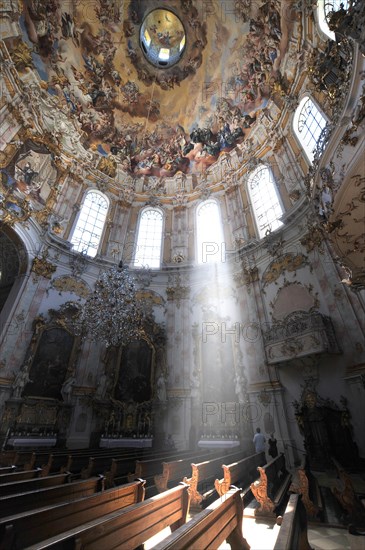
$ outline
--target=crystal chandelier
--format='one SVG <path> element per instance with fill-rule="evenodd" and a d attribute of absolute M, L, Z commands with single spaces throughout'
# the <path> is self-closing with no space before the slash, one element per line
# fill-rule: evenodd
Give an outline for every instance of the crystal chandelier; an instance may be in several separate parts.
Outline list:
<path fill-rule="evenodd" d="M 107 347 L 124 345 L 137 337 L 142 329 L 143 311 L 141 305 L 136 296 L 135 282 L 121 262 L 120 264 L 102 272 L 96 282 L 94 291 L 88 298 L 82 309 L 80 316 L 80 333 L 86 337 L 87 333 L 92 340 L 103 342 Z"/>

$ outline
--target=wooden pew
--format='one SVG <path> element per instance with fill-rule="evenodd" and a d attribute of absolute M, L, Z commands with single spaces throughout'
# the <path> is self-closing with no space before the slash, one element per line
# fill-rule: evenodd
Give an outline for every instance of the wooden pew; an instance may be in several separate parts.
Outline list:
<path fill-rule="evenodd" d="M 69 467 L 74 459 L 73 473 L 79 473 L 81 470 L 76 467 L 78 459 L 81 461 L 82 468 L 87 465 L 88 459 L 92 456 L 109 456 L 113 453 L 116 456 L 124 456 L 130 454 L 132 450 L 130 449 L 117 449 L 113 450 L 107 449 L 76 449 L 72 450 L 60 449 L 55 449 L 51 451 L 47 450 L 34 451 L 29 457 L 25 464 L 25 468 L 34 468 L 37 466 L 47 469 L 48 464 L 50 467 L 53 461 L 59 462 L 65 459 L 65 463 L 60 466 L 66 469 Z"/>
<path fill-rule="evenodd" d="M 162 464 L 163 470 L 161 474 L 156 474 L 154 477 L 154 483 L 159 493 L 163 492 L 169 488 L 174 484 L 176 485 L 179 482 L 190 472 L 191 463 L 200 460 L 208 459 L 212 457 L 211 453 L 203 452 L 200 454 L 196 454 L 188 458 L 180 459 L 164 462 Z"/>
<path fill-rule="evenodd" d="M 136 459 L 132 457 L 128 459 L 124 458 L 113 458 L 111 462 L 110 469 L 105 472 L 105 484 L 107 488 L 115 487 L 115 486 L 128 481 L 128 475 L 135 467 Z"/>
<path fill-rule="evenodd" d="M 275 518 L 276 516 L 274 512 L 285 500 L 291 481 L 291 475 L 286 469 L 284 453 L 282 453 L 264 466 L 257 468 L 261 478 L 250 485 L 253 494 L 260 506 L 255 509 L 255 516 L 265 516 Z"/>
<path fill-rule="evenodd" d="M 94 457 L 90 457 L 88 464 L 81 472 L 81 478 L 86 479 L 94 475 L 101 474 L 107 471 L 110 471 L 111 467 L 112 461 L 116 456 L 113 454 L 106 457 L 104 456 Z M 128 457 L 124 457 L 120 459 L 123 460 L 128 461 Z"/>
<path fill-rule="evenodd" d="M 158 544 L 154 546 L 154 550 L 203 550 L 209 548 L 218 548 L 226 539 L 233 550 L 249 550 L 250 548 L 242 533 L 242 528 L 243 508 L 240 489 L 232 487 L 225 494 L 223 498 L 220 498 L 198 514 L 185 524 Z"/>
<path fill-rule="evenodd" d="M 227 465 L 225 464 L 222 465 L 224 477 L 221 479 L 215 479 L 215 488 L 218 494 L 222 496 L 228 491 L 231 485 L 240 487 L 244 490 L 242 494 L 243 498 L 251 493 L 250 486 L 251 482 L 257 477 L 257 467 L 265 464 L 266 460 L 264 451 L 244 458 L 236 462 Z"/>
<path fill-rule="evenodd" d="M 42 472 L 41 468 L 37 468 L 32 470 L 14 471 L 9 473 L 0 474 L 0 485 L 13 482 L 27 480 L 38 477 Z"/>
<path fill-rule="evenodd" d="M 44 477 L 39 477 L 34 479 L 30 479 L 22 481 L 16 481 L 8 483 L 1 484 L 1 496 L 13 495 L 19 493 L 32 492 L 41 489 L 58 485 L 60 485 L 69 481 L 69 474 L 65 473 L 66 474 L 58 474 L 50 476 Z"/>
<path fill-rule="evenodd" d="M 296 478 L 290 486 L 289 491 L 291 492 L 300 494 L 302 497 L 301 499 L 306 511 L 308 517 L 309 517 L 313 520 L 322 518 L 323 514 L 323 507 L 322 500 L 318 483 L 315 477 L 311 473 L 305 456 L 296 471 Z"/>
<path fill-rule="evenodd" d="M 183 482 L 189 484 L 191 495 L 191 507 L 196 508 L 208 503 L 215 494 L 214 483 L 216 478 L 220 475 L 223 462 L 234 461 L 242 458 L 242 450 L 236 453 L 215 458 L 198 463 L 191 463 L 192 473 L 190 478 L 184 477 Z"/>
<path fill-rule="evenodd" d="M 113 458 L 117 458 L 128 461 L 131 465 L 127 473 L 134 467 L 136 460 L 140 459 L 145 456 L 144 449 L 136 449 L 132 453 L 130 449 L 103 449 L 85 453 L 70 454 L 69 461 L 65 467 L 73 474 L 80 474 L 83 479 L 99 473 L 102 473 L 111 468 L 111 462 Z"/>
<path fill-rule="evenodd" d="M 67 467 L 69 463 L 70 458 L 70 454 L 66 453 L 60 454 L 55 454 L 51 453 L 47 463 L 43 465 L 42 470 L 42 475 L 47 476 L 51 474 L 58 473 L 64 473 L 70 471 Z"/>
<path fill-rule="evenodd" d="M 15 453 L 14 464 L 17 466 L 23 467 L 23 469 L 33 469 L 34 467 L 34 452 L 32 451 L 18 451 Z"/>
<path fill-rule="evenodd" d="M 123 458 L 124 457 L 119 458 L 113 457 L 110 465 L 110 469 L 105 472 L 106 483 L 106 487 L 112 487 L 128 481 L 128 475 L 130 480 L 141 478 L 145 480 L 145 476 L 137 476 L 136 465 L 137 460 L 142 461 L 155 459 L 159 459 L 160 465 L 165 458 L 166 460 L 166 451 L 162 452 L 154 452 L 150 454 L 145 454 L 143 458 L 139 456 L 131 456 Z"/>
<path fill-rule="evenodd" d="M 273 550 L 312 550 L 309 544 L 307 534 L 307 518 L 305 508 L 302 502 L 301 495 L 297 494 L 291 494 L 284 513 L 283 518 L 277 539 Z"/>
<path fill-rule="evenodd" d="M 171 458 L 175 459 L 179 458 L 183 458 L 187 456 L 191 456 L 191 451 L 186 451 L 177 453 L 176 451 L 171 452 L 165 451 L 164 456 L 147 460 L 137 460 L 135 464 L 135 472 L 128 475 L 127 477 L 128 481 L 140 478 L 146 480 L 146 496 L 148 497 L 153 496 L 158 493 L 158 491 L 154 484 L 154 478 L 161 470 L 162 463 L 163 459 Z"/>
<path fill-rule="evenodd" d="M 19 513 L 39 507 L 51 505 L 58 503 L 75 500 L 75 499 L 94 494 L 96 492 L 103 490 L 104 484 L 104 478 L 100 476 L 86 480 L 71 482 L 55 486 L 28 492 L 14 494 L 0 497 L 0 517 L 3 517 L 14 514 Z"/>
<path fill-rule="evenodd" d="M 123 486 L 69 502 L 39 510 L 30 511 L 0 520 L 0 550 L 20 550 L 25 547 L 61 533 L 66 529 L 75 528 L 79 525 L 96 519 L 115 511 L 144 500 L 144 481 L 140 480 Z"/>
<path fill-rule="evenodd" d="M 331 488 L 332 493 L 339 503 L 346 514 L 347 522 L 355 526 L 365 526 L 365 509 L 363 504 L 356 492 L 351 478 L 338 461 L 332 457 L 332 460 L 336 468 L 338 477 L 340 481 L 340 487 L 335 486 Z"/>
<path fill-rule="evenodd" d="M 0 451 L 0 465 L 4 467 L 9 466 L 11 466 L 15 464 L 15 460 L 16 452 L 14 449 L 7 449 L 9 450 L 4 450 Z"/>
<path fill-rule="evenodd" d="M 0 475 L 6 474 L 9 473 L 14 473 L 17 469 L 18 468 L 14 465 L 12 465 L 8 466 L 0 467 Z"/>
<path fill-rule="evenodd" d="M 84 550 L 116 549 L 131 550 L 137 548 L 150 538 L 170 525 L 172 532 L 186 522 L 189 506 L 189 493 L 187 484 L 181 484 L 176 487 L 144 501 L 115 512 L 106 515 L 98 519 L 82 524 L 75 528 L 65 531 L 59 535 L 49 538 L 34 545 L 29 546 L 26 550 L 42 550 L 49 549 L 66 550 L 80 548 Z"/>

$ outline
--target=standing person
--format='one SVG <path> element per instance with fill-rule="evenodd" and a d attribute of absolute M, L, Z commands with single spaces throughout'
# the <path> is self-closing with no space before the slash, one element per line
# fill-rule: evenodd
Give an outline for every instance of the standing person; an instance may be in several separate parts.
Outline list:
<path fill-rule="evenodd" d="M 257 453 L 264 452 L 265 450 L 265 444 L 266 440 L 264 436 L 261 432 L 260 428 L 257 428 L 254 436 L 253 441 L 255 448 L 255 452 Z"/>
<path fill-rule="evenodd" d="M 269 447 L 268 454 L 273 458 L 277 457 L 278 456 L 277 441 L 272 432 L 268 441 Z"/>

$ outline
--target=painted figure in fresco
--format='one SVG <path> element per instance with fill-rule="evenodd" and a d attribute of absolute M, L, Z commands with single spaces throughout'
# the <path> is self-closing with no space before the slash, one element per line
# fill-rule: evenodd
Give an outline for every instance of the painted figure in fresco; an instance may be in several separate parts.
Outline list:
<path fill-rule="evenodd" d="M 30 366 L 33 359 L 31 355 L 25 363 L 23 368 L 18 372 L 16 376 L 12 386 L 13 390 L 13 394 L 12 396 L 16 398 L 20 398 L 23 391 L 27 383 L 32 381 L 29 376 L 29 372 Z"/>
<path fill-rule="evenodd" d="M 31 185 L 33 177 L 34 178 L 37 174 L 38 176 L 38 172 L 34 171 L 32 168 L 31 164 L 28 162 L 27 162 L 22 170 L 21 168 L 20 169 L 23 173 L 24 181 L 27 185 Z"/>

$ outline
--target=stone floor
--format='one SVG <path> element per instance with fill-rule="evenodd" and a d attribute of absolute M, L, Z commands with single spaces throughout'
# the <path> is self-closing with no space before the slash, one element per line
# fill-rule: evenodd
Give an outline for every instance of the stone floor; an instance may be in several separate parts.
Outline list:
<path fill-rule="evenodd" d="M 313 550 L 365 550 L 365 536 L 358 537 L 349 534 L 345 529 L 341 529 L 319 525 L 315 526 L 310 525 L 308 529 L 308 540 Z M 272 550 L 275 544 L 280 528 L 277 524 L 260 522 L 253 518 L 243 518 L 243 532 L 246 539 L 252 550 Z M 170 533 L 170 529 L 167 528 L 156 536 L 150 539 L 145 545 L 145 550 L 150 550 Z M 223 543 L 218 550 L 230 550 L 229 544 Z M 193 548 L 190 550 L 202 550 Z"/>

